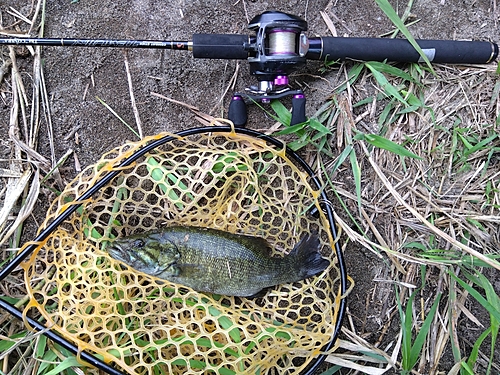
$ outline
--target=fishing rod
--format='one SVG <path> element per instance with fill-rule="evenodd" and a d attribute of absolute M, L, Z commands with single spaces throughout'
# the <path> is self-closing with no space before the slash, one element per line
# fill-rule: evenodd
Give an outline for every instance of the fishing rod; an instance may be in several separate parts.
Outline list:
<path fill-rule="evenodd" d="M 244 93 L 234 93 L 229 108 L 228 117 L 239 128 L 247 123 L 247 113 L 246 104 L 259 101 L 264 103 L 287 96 L 292 96 L 292 125 L 305 122 L 305 96 L 301 90 L 292 90 L 289 86 L 288 75 L 295 69 L 305 64 L 307 60 L 338 61 L 350 60 L 371 61 L 385 61 L 411 63 L 424 61 L 421 55 L 407 39 L 373 38 L 325 37 L 307 37 L 305 33 L 308 27 L 306 21 L 296 16 L 276 11 L 267 11 L 253 18 L 247 26 L 255 35 L 233 34 L 194 34 L 191 41 L 132 40 L 50 38 L 28 38 L 18 37 L 0 38 L 0 45 L 19 45 L 84 47 L 150 48 L 191 51 L 194 58 L 219 59 L 245 59 L 249 62 L 251 74 L 257 77 L 258 85 L 247 88 Z M 485 64 L 497 59 L 499 49 L 497 44 L 486 41 L 424 40 L 415 40 L 430 62 L 456 64 Z"/>

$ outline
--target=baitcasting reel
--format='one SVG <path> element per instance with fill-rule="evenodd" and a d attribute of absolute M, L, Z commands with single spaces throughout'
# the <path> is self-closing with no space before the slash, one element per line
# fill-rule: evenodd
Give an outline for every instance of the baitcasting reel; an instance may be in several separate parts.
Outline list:
<path fill-rule="evenodd" d="M 245 93 L 234 93 L 229 107 L 228 118 L 237 126 L 244 126 L 247 121 L 247 112 L 244 100 L 245 97 L 254 102 L 259 101 L 263 103 L 268 103 L 273 99 L 278 99 L 288 96 L 292 96 L 292 125 L 306 121 L 305 108 L 305 96 L 301 90 L 291 90 L 288 85 L 288 74 L 297 67 L 305 64 L 310 42 L 304 33 L 307 29 L 307 22 L 295 16 L 279 12 L 269 11 L 255 17 L 251 21 L 248 28 L 256 33 L 255 38 L 251 38 L 247 48 L 249 53 L 248 60 L 251 74 L 256 76 L 258 80 L 258 85 L 247 88 Z"/>
<path fill-rule="evenodd" d="M 249 63 L 251 74 L 257 77 L 258 85 L 249 87 L 242 93 L 234 93 L 229 107 L 228 118 L 238 127 L 246 126 L 247 118 L 247 104 L 256 102 L 267 103 L 274 99 L 280 99 L 287 96 L 292 96 L 292 125 L 306 121 L 305 108 L 305 97 L 302 90 L 292 90 L 289 86 L 288 75 L 296 68 L 305 64 L 309 47 L 309 40 L 304 33 L 307 29 L 307 22 L 297 16 L 275 11 L 267 11 L 253 18 L 247 28 L 255 32 L 255 36 L 240 35 L 198 34 L 193 35 L 192 49 L 194 58 L 221 58 L 242 59 L 246 58 Z"/>

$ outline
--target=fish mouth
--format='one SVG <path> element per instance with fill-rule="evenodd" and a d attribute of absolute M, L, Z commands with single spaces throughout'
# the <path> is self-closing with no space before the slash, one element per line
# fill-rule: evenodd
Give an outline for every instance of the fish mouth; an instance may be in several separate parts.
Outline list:
<path fill-rule="evenodd" d="M 115 243 L 108 247 L 108 252 L 111 257 L 117 260 L 125 262 L 129 262 L 130 261 L 130 257 L 128 253 L 118 244 Z"/>
<path fill-rule="evenodd" d="M 140 254 L 137 254 L 126 245 L 115 242 L 109 245 L 106 250 L 110 257 L 122 263 L 126 266 L 155 277 L 161 277 L 166 274 L 171 274 L 168 272 L 171 267 L 175 266 L 177 261 L 170 262 L 167 264 L 160 264 L 156 261 L 152 262 L 148 262 L 147 260 L 142 258 Z"/>

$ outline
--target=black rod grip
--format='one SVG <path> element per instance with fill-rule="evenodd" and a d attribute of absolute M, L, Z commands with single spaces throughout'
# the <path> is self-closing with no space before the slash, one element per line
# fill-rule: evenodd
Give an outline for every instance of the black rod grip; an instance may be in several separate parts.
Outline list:
<path fill-rule="evenodd" d="M 245 45 L 249 43 L 249 38 L 247 35 L 235 34 L 194 34 L 192 39 L 193 47 L 192 45 L 193 56 L 197 58 L 224 59 L 248 59 L 248 52 L 245 48 Z"/>
<path fill-rule="evenodd" d="M 372 38 L 319 37 L 311 39 L 309 53 L 305 56 L 310 59 L 324 60 L 325 59 L 330 61 L 352 59 L 350 60 L 373 61 L 412 62 L 424 62 L 420 55 L 406 39 Z M 466 64 L 486 64 L 497 58 L 498 52 L 498 45 L 487 41 L 464 41 L 442 40 L 416 40 L 430 61 L 435 63 Z"/>

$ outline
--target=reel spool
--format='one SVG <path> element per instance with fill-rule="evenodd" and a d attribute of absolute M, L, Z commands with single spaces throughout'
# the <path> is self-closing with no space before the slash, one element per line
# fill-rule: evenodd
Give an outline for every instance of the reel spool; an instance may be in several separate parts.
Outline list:
<path fill-rule="evenodd" d="M 324 352 L 334 349 L 344 313 L 347 277 L 336 233 L 332 210 L 322 189 L 322 184 L 307 164 L 278 140 L 248 129 L 235 129 L 229 125 L 185 130 L 175 135 L 162 134 L 124 145 L 107 153 L 94 165 L 81 172 L 52 204 L 39 236 L 45 236 L 28 260 L 23 263 L 30 302 L 24 311 L 25 323 L 32 314 L 43 316 L 51 330 L 85 354 L 103 358 L 107 365 L 129 374 L 153 374 L 159 371 L 171 374 L 312 374 L 325 358 Z M 277 286 L 261 298 L 251 299 L 205 294 L 140 273 L 113 260 L 106 254 L 106 244 L 115 238 L 176 224 L 209 227 L 267 238 L 281 257 L 306 233 L 317 231 L 321 239 L 322 254 L 330 260 L 331 266 L 322 274 L 294 284 Z M 97 370 L 89 369 L 85 373 L 97 374 Z"/>
<path fill-rule="evenodd" d="M 296 40 L 296 35 L 295 30 L 291 29 L 273 29 L 268 32 L 269 46 L 269 55 L 273 56 L 276 55 L 281 55 L 296 56 L 295 46 Z"/>

